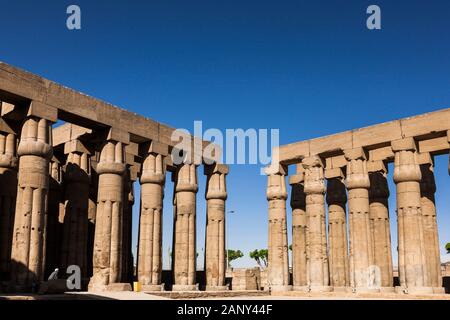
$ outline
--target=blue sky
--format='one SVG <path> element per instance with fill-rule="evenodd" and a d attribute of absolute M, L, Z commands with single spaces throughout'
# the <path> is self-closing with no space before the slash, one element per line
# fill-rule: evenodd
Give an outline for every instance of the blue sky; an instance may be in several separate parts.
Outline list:
<path fill-rule="evenodd" d="M 202 120 L 204 128 L 231 128 L 280 129 L 280 142 L 284 144 L 449 107 L 450 103 L 450 32 L 448 22 L 450 2 L 442 1 L 222 1 L 203 0 L 181 1 L 164 0 L 142 1 L 87 1 L 83 0 L 63 1 L 0 0 L 0 60 L 6 62 L 169 125 L 193 130 L 193 120 Z M 267 247 L 267 203 L 265 199 L 266 178 L 259 175 L 260 166 L 254 165 L 233 165 L 228 180 L 228 210 L 234 210 L 227 222 L 228 247 L 245 251 Z M 443 254 L 443 244 L 450 241 L 450 230 L 448 156 L 441 156 L 436 159 L 438 221 Z M 171 244 L 172 218 L 172 182 L 167 181 L 164 218 L 164 265 L 168 265 L 167 253 Z M 198 252 L 203 253 L 205 220 L 204 179 L 201 169 L 198 208 Z M 66 7 L 71 4 L 80 5 L 82 14 L 82 30 L 70 32 L 66 27 Z M 366 7 L 371 4 L 380 5 L 382 14 L 382 30 L 370 31 L 366 28 Z M 393 249 L 396 247 L 395 189 L 392 183 L 390 201 Z M 247 257 L 237 261 L 234 266 L 250 266 L 254 263 Z M 134 230 L 137 235 L 138 206 L 134 206 Z M 204 262 L 199 258 L 200 269 Z"/>

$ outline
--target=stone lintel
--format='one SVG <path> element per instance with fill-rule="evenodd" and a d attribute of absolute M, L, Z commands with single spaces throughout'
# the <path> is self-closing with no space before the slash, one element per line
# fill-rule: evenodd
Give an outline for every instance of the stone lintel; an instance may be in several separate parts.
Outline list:
<path fill-rule="evenodd" d="M 267 175 L 279 174 L 284 175 L 288 175 L 288 167 L 280 164 L 271 164 L 271 165 L 265 168 L 264 171 L 266 174 Z"/>
<path fill-rule="evenodd" d="M 289 176 L 289 184 L 292 185 L 300 184 L 300 183 L 304 182 L 304 173 L 296 173 L 296 174 Z"/>
<path fill-rule="evenodd" d="M 392 149 L 394 152 L 401 151 L 416 151 L 417 149 L 417 147 L 414 138 L 410 137 L 411 138 L 406 138 L 392 141 L 391 144 Z"/>
<path fill-rule="evenodd" d="M 120 142 L 124 144 L 129 144 L 130 142 L 130 133 L 125 130 L 116 127 L 113 127 L 109 128 L 106 140 Z"/>
<path fill-rule="evenodd" d="M 447 130 L 447 138 L 450 143 L 450 130 Z"/>
<path fill-rule="evenodd" d="M 311 156 L 303 159 L 302 162 L 302 164 L 304 168 L 317 166 L 321 167 L 325 167 L 325 164 L 323 160 L 320 156 L 314 155 L 316 156 Z"/>
<path fill-rule="evenodd" d="M 380 172 L 387 173 L 388 171 L 388 169 L 385 164 L 384 161 L 368 161 L 367 164 L 367 168 L 368 172 Z"/>
<path fill-rule="evenodd" d="M 349 161 L 352 160 L 367 160 L 367 152 L 361 147 L 357 147 L 359 148 L 348 149 L 344 151 L 345 158 Z"/>
<path fill-rule="evenodd" d="M 139 153 L 144 157 L 146 157 L 146 155 L 151 153 L 158 154 L 165 156 L 169 155 L 169 148 L 167 144 L 163 143 L 153 140 L 153 141 L 142 143 L 139 148 Z"/>
<path fill-rule="evenodd" d="M 434 159 L 431 155 L 430 153 L 418 153 L 417 156 L 417 160 L 419 165 L 425 164 L 429 164 L 434 165 Z"/>
<path fill-rule="evenodd" d="M 68 154 L 74 152 L 84 153 L 91 154 L 91 153 L 81 141 L 77 140 L 73 140 L 66 142 L 64 145 L 64 154 Z"/>
<path fill-rule="evenodd" d="M 8 114 L 9 113 L 13 112 L 15 109 L 15 105 L 6 102 L 2 102 L 0 103 L 1 109 L 1 116 L 4 116 Z"/>
<path fill-rule="evenodd" d="M 325 177 L 326 179 L 330 179 L 337 178 L 344 179 L 345 177 L 341 168 L 333 168 L 331 169 L 325 169 Z"/>
<path fill-rule="evenodd" d="M 51 121 L 52 122 L 57 122 L 58 118 L 58 109 L 49 105 L 43 103 L 39 101 L 33 100 L 30 104 L 30 105 L 27 112 L 27 116 L 33 116 Z"/>
<path fill-rule="evenodd" d="M 215 173 L 225 174 L 225 175 L 229 173 L 229 169 L 228 165 L 222 164 L 212 164 L 210 165 L 204 165 L 204 175 L 209 175 Z"/>

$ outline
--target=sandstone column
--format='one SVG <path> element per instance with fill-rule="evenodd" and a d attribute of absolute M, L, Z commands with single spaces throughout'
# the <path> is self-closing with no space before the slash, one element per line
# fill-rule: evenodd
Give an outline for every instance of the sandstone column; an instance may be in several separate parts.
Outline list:
<path fill-rule="evenodd" d="M 17 183 L 17 166 L 18 162 L 16 150 L 16 135 L 11 132 L 7 133 L 2 131 L 0 134 L 0 195 L 0 281 L 9 279 L 11 256 L 11 252 L 14 223 L 14 216 L 16 203 Z"/>
<path fill-rule="evenodd" d="M 162 291 L 164 286 L 161 282 L 162 262 L 162 220 L 164 189 L 166 168 L 165 159 L 167 155 L 167 150 L 162 153 L 150 152 L 144 161 L 140 180 L 141 186 L 141 205 L 139 235 L 138 260 L 138 280 L 142 285 L 142 291 Z"/>
<path fill-rule="evenodd" d="M 429 153 L 419 155 L 419 160 L 422 178 L 420 182 L 421 203 L 423 227 L 424 231 L 424 239 L 425 253 L 428 275 L 428 286 L 433 287 L 436 293 L 444 293 L 442 285 L 441 267 L 439 245 L 437 221 L 436 220 L 436 211 L 435 198 L 436 186 L 434 176 L 434 161 L 432 157 Z"/>
<path fill-rule="evenodd" d="M 64 179 L 64 205 L 63 228 L 61 251 L 61 266 L 63 274 L 69 265 L 79 265 L 82 277 L 87 278 L 87 272 L 88 220 L 89 191 L 90 175 L 90 159 L 89 152 L 80 141 L 74 140 L 65 144 L 65 151 L 67 158 Z"/>
<path fill-rule="evenodd" d="M 61 163 L 54 155 L 49 164 L 49 186 L 47 200 L 46 225 L 46 263 L 44 277 L 47 278 L 56 268 L 60 268 L 59 276 L 65 276 L 65 271 L 60 266 L 61 247 L 62 235 L 62 229 L 65 209 L 64 205 L 63 184 L 63 171 Z"/>
<path fill-rule="evenodd" d="M 12 252 L 11 258 L 12 264 L 12 275 L 11 279 L 17 290 L 28 290 L 43 280 L 45 261 L 45 257 L 46 203 L 49 180 L 49 163 L 52 153 L 51 130 L 51 121 L 33 116 L 28 116 L 23 124 L 18 151 L 19 159 L 18 186 Z"/>
<path fill-rule="evenodd" d="M 93 275 L 89 284 L 89 291 L 115 290 L 120 285 L 113 285 L 121 282 L 121 246 L 120 242 L 122 229 L 123 207 L 123 175 L 125 170 L 124 147 L 123 143 L 114 140 L 108 139 L 102 148 L 96 170 L 99 176 L 95 233 L 93 259 Z"/>
<path fill-rule="evenodd" d="M 376 277 L 377 284 L 382 292 L 393 292 L 393 270 L 391 248 L 391 241 L 388 204 L 389 192 L 387 180 L 387 168 L 382 161 L 371 161 L 367 163 L 370 181 L 369 198 L 369 213 L 371 230 L 373 242 L 374 261 L 375 271 L 380 274 Z"/>
<path fill-rule="evenodd" d="M 355 292 L 368 291 L 374 291 L 378 290 L 376 283 L 376 271 L 374 267 L 373 241 L 370 227 L 369 206 L 369 192 L 370 182 L 367 168 L 367 164 L 365 151 L 361 148 L 350 149 L 345 151 L 345 156 L 348 162 L 347 164 L 346 181 L 348 192 L 349 220 L 350 252 L 350 280 L 351 286 Z"/>
<path fill-rule="evenodd" d="M 292 262 L 293 276 L 293 290 L 298 291 L 303 291 L 308 290 L 307 284 L 307 276 L 306 237 L 306 195 L 304 192 L 304 169 L 298 164 L 296 174 L 289 177 L 289 183 L 291 186 L 291 197 L 292 219 L 292 256 L 293 264 Z"/>
<path fill-rule="evenodd" d="M 174 226 L 173 266 L 174 278 L 174 284 L 172 290 L 177 291 L 187 291 L 198 290 L 198 284 L 196 284 L 196 194 L 198 190 L 196 165 L 185 163 L 177 167 L 177 171 L 175 175 L 175 196 L 174 203 L 175 207 Z"/>
<path fill-rule="evenodd" d="M 321 158 L 317 156 L 314 156 L 303 159 L 302 163 L 305 170 L 305 178 L 304 191 L 306 195 L 307 234 L 307 272 L 308 285 L 311 291 L 331 291 L 332 289 L 329 284 L 329 271 L 327 251 L 326 229 L 324 195 L 325 191 L 324 170 L 324 165 Z"/>
<path fill-rule="evenodd" d="M 268 177 L 268 181 L 266 197 L 269 202 L 269 233 L 268 256 L 268 284 L 272 291 L 288 291 L 292 288 L 289 284 L 288 242 L 287 239 L 286 204 L 287 194 L 285 178 L 287 174 L 287 168 L 281 165 L 272 165 L 265 170 Z"/>
<path fill-rule="evenodd" d="M 345 185 L 343 184 L 344 176 L 340 168 L 335 168 L 325 170 L 325 176 L 327 179 L 327 191 L 326 198 L 328 206 L 328 233 L 329 255 L 330 283 L 333 287 L 335 291 L 346 291 L 350 284 L 349 277 L 348 241 L 347 235 L 346 206 L 347 198 Z"/>
<path fill-rule="evenodd" d="M 225 202 L 227 198 L 226 185 L 226 176 L 228 173 L 228 166 L 220 164 L 215 164 L 211 165 L 205 165 L 204 172 L 207 177 L 207 183 L 205 195 L 207 202 L 207 215 L 205 255 L 206 291 L 215 291 L 228 290 L 228 286 L 225 283 L 226 259 L 225 236 Z"/>
<path fill-rule="evenodd" d="M 412 293 L 432 293 L 433 289 L 429 286 L 425 247 L 423 221 L 422 217 L 421 204 L 420 187 L 421 173 L 417 158 L 416 147 L 415 141 L 411 138 L 407 138 L 390 142 L 395 155 L 394 170 L 394 182 L 396 183 L 397 195 L 398 235 L 399 265 L 399 269 L 400 287 L 407 292 Z"/>
<path fill-rule="evenodd" d="M 134 182 L 136 178 L 135 170 L 133 166 L 127 165 L 124 176 L 123 209 L 122 233 L 121 242 L 121 273 L 122 271 L 121 282 L 126 283 L 132 283 L 133 279 L 132 238 L 132 219 L 134 200 Z"/>

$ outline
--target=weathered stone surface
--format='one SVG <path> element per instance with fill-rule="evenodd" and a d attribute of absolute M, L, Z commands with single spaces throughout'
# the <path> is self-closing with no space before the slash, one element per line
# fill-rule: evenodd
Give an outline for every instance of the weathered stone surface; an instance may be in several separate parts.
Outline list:
<path fill-rule="evenodd" d="M 268 175 L 268 181 L 266 195 L 268 201 L 269 213 L 269 224 L 268 271 L 268 283 L 270 287 L 286 287 L 287 290 L 289 286 L 288 242 L 287 241 L 286 203 L 287 196 L 285 172 L 283 168 L 280 170 L 272 171 Z"/>
<path fill-rule="evenodd" d="M 13 243 L 11 257 L 12 262 L 11 271 L 11 281 L 20 289 L 29 290 L 34 283 L 38 283 L 43 280 L 45 263 L 45 235 L 45 207 L 49 183 L 49 161 L 52 154 L 51 137 L 51 126 L 49 120 L 32 117 L 28 117 L 23 125 L 18 149 L 19 163 L 17 199 Z"/>
<path fill-rule="evenodd" d="M 207 212 L 205 264 L 206 278 L 206 290 L 211 291 L 226 290 L 225 281 L 226 262 L 225 241 L 225 200 L 227 199 L 226 182 L 226 176 L 228 173 L 228 167 L 216 164 L 205 167 L 205 173 L 207 176 L 207 183 L 205 195 L 207 202 Z"/>

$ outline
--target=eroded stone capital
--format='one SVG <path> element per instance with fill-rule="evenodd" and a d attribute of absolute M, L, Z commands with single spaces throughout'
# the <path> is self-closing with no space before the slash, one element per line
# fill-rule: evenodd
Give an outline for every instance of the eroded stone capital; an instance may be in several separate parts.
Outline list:
<path fill-rule="evenodd" d="M 0 132 L 0 168 L 16 168 L 18 163 L 18 158 L 16 152 L 16 134 L 10 133 Z"/>
<path fill-rule="evenodd" d="M 33 117 L 28 117 L 25 121 L 23 125 L 21 134 L 20 141 L 17 152 L 18 156 L 32 155 L 48 159 L 50 159 L 52 155 L 52 137 L 51 122 L 45 119 L 41 119 Z"/>
<path fill-rule="evenodd" d="M 185 163 L 178 166 L 176 176 L 176 183 L 175 192 L 198 192 L 197 165 Z"/>
<path fill-rule="evenodd" d="M 104 145 L 100 153 L 100 160 L 97 165 L 96 170 L 98 174 L 115 174 L 122 175 L 125 171 L 126 167 L 125 162 L 125 152 L 123 143 L 112 140 L 108 140 Z"/>
<path fill-rule="evenodd" d="M 266 194 L 267 200 L 271 201 L 272 200 L 286 200 L 287 198 L 287 193 L 286 186 L 285 175 L 280 173 L 274 173 L 276 174 L 272 174 L 268 175 L 268 181 Z"/>
<path fill-rule="evenodd" d="M 421 181 L 421 174 L 417 159 L 417 155 L 415 151 L 409 149 L 407 150 L 402 150 L 395 152 L 394 167 L 394 182 L 396 183 L 414 181 Z"/>
<path fill-rule="evenodd" d="M 367 167 L 367 161 L 362 157 L 358 157 L 348 161 L 347 166 L 346 179 L 346 183 L 347 189 L 365 188 L 366 189 L 370 187 L 370 182 Z"/>
<path fill-rule="evenodd" d="M 204 172 L 207 177 L 207 185 L 205 195 L 206 200 L 216 199 L 220 199 L 225 200 L 227 199 L 226 182 L 226 176 L 228 173 L 228 166 L 221 164 L 214 164 L 210 165 L 206 165 L 204 168 Z"/>
<path fill-rule="evenodd" d="M 165 156 L 161 154 L 153 153 L 149 153 L 145 159 L 142 168 L 142 173 L 140 179 L 140 184 L 150 183 L 163 185 L 165 182 L 166 167 L 165 160 Z"/>
<path fill-rule="evenodd" d="M 302 164 L 305 170 L 305 175 L 304 190 L 306 194 L 324 194 L 325 192 L 324 168 L 324 164 L 321 158 L 317 156 L 314 156 L 303 159 Z"/>

